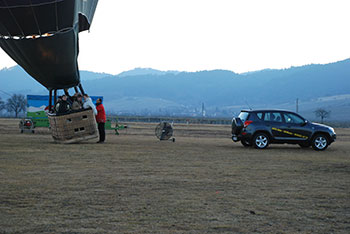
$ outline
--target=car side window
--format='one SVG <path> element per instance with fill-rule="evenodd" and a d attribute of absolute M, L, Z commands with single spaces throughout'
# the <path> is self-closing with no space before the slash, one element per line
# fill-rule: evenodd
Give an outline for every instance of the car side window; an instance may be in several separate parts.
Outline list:
<path fill-rule="evenodd" d="M 263 119 L 263 113 L 261 112 L 257 112 L 256 115 L 260 121 L 261 120 Z"/>
<path fill-rule="evenodd" d="M 273 120 L 271 121 L 276 122 L 282 122 L 282 117 L 281 113 L 277 112 L 273 112 L 271 116 L 272 118 L 273 116 Z"/>
<path fill-rule="evenodd" d="M 304 120 L 298 116 L 291 113 L 284 113 L 284 118 L 286 123 L 290 123 L 299 124 L 304 123 Z"/>
<path fill-rule="evenodd" d="M 282 119 L 281 113 L 277 112 L 266 112 L 264 116 L 264 121 L 275 122 L 280 122 L 284 121 Z"/>
<path fill-rule="evenodd" d="M 271 119 L 270 115 L 271 117 L 271 113 L 267 112 L 266 112 L 264 116 L 264 121 L 272 121 L 269 119 Z"/>

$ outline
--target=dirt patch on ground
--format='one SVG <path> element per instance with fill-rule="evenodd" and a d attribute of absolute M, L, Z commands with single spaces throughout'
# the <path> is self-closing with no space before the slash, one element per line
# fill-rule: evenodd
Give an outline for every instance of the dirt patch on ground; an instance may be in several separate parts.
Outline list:
<path fill-rule="evenodd" d="M 244 147 L 230 140 L 230 126 L 220 125 L 175 125 L 176 143 L 170 141 L 160 142 L 153 136 L 156 124 L 128 123 L 129 128 L 120 131 L 121 135 L 117 136 L 111 130 L 107 135 L 107 143 L 100 145 L 92 141 L 80 144 L 62 145 L 54 143 L 47 129 L 36 129 L 36 134 L 19 134 L 18 120 L 7 120 L 1 119 L 0 127 L 0 233 L 248 233 L 256 232 L 277 233 L 350 233 L 350 129 L 336 129 L 339 139 L 324 152 L 318 152 L 292 145 L 272 145 L 267 149 L 262 151 Z"/>

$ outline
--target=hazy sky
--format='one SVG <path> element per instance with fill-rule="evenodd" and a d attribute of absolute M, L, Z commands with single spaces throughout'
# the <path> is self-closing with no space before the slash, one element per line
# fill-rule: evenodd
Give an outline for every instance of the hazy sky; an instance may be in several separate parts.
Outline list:
<path fill-rule="evenodd" d="M 137 67 L 149 67 L 162 70 L 171 70 L 192 71 L 218 69 L 225 69 L 234 71 L 239 73 L 267 68 L 284 68 L 313 63 L 327 63 L 342 60 L 350 57 L 350 0 L 100 0 L 95 15 L 90 33 L 85 32 L 80 34 L 80 45 L 79 66 L 81 70 L 85 70 L 115 74 Z M 16 64 L 1 50 L 0 55 L 0 68 Z"/>

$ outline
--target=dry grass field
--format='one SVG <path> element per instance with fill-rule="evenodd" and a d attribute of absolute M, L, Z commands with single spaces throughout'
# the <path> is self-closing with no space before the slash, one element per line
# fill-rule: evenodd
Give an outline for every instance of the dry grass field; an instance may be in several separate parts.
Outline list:
<path fill-rule="evenodd" d="M 216 125 L 174 125 L 176 143 L 170 141 L 160 142 L 153 136 L 156 124 L 136 123 L 128 123 L 129 128 L 121 131 L 118 137 L 110 130 L 105 144 L 96 144 L 92 141 L 79 144 L 63 145 L 54 143 L 47 129 L 36 129 L 36 134 L 19 134 L 18 120 L 0 119 L 0 233 L 350 233 L 350 129 L 336 129 L 339 139 L 324 152 L 317 152 L 311 149 L 303 149 L 293 145 L 271 145 L 268 149 L 260 151 L 252 148 L 245 148 L 239 143 L 233 143 L 230 138 L 230 126 Z"/>

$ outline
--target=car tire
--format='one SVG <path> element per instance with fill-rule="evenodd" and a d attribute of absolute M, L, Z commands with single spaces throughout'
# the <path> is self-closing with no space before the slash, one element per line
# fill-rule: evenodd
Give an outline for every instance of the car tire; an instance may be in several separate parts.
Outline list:
<path fill-rule="evenodd" d="M 251 147 L 252 146 L 251 142 L 250 142 L 247 140 L 241 140 L 241 144 L 245 147 Z"/>
<path fill-rule="evenodd" d="M 253 144 L 256 149 L 263 149 L 267 148 L 268 144 L 269 146 L 270 141 L 268 135 L 264 133 L 258 133 L 254 136 L 253 140 Z"/>
<path fill-rule="evenodd" d="M 326 149 L 327 149 L 328 145 L 329 145 L 329 141 L 327 137 L 323 134 L 318 134 L 314 136 L 312 142 L 312 148 L 317 151 L 322 151 Z"/>

